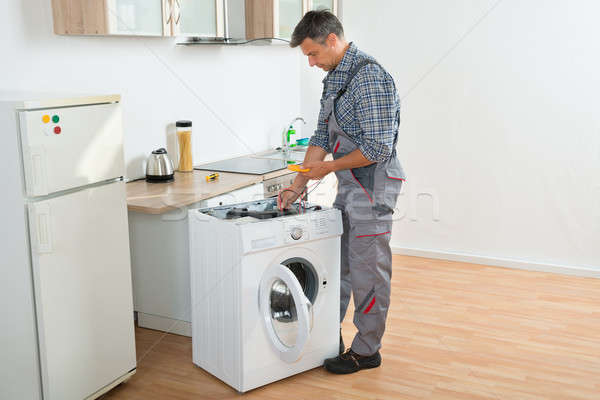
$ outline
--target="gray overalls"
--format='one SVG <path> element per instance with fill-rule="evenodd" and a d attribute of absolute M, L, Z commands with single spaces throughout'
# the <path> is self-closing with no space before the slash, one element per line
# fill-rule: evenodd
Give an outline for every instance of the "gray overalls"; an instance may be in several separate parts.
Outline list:
<path fill-rule="evenodd" d="M 392 225 L 392 214 L 405 176 L 393 149 L 392 156 L 387 161 L 349 170 L 336 171 L 338 182 L 338 192 L 333 206 L 341 210 L 344 230 L 342 235 L 341 254 L 341 289 L 340 322 L 343 321 L 352 291 L 355 305 L 354 323 L 358 330 L 351 347 L 358 355 L 371 355 L 380 349 L 390 300 L 391 266 L 391 250 L 389 244 Z M 324 105 L 329 137 L 329 145 L 335 160 L 357 149 L 355 143 L 338 125 L 335 114 L 335 106 L 360 68 L 375 61 L 363 60 L 353 68 L 342 89 L 335 95 L 329 97 Z M 392 148 L 396 148 L 397 134 Z"/>

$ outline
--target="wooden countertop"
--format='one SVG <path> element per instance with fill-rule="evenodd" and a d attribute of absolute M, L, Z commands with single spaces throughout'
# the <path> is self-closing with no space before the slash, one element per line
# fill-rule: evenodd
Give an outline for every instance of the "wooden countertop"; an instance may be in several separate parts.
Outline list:
<path fill-rule="evenodd" d="M 128 210 L 149 214 L 159 214 L 203 200 L 264 181 L 264 180 L 289 174 L 294 172 L 285 169 L 262 175 L 256 175 L 219 172 L 219 178 L 211 182 L 206 182 L 205 177 L 213 172 L 196 170 L 187 173 L 175 172 L 175 181 L 167 183 L 149 183 L 144 180 L 133 181 L 126 184 L 126 193 Z"/>

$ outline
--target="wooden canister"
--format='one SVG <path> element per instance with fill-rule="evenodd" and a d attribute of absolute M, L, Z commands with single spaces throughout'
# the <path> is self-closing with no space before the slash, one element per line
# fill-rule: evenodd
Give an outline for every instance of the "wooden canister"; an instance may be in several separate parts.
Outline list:
<path fill-rule="evenodd" d="M 176 122 L 177 136 L 179 147 L 179 164 L 178 171 L 183 172 L 189 172 L 193 171 L 192 150 L 192 139 L 191 137 L 192 133 L 191 129 L 192 121 L 182 120 Z"/>

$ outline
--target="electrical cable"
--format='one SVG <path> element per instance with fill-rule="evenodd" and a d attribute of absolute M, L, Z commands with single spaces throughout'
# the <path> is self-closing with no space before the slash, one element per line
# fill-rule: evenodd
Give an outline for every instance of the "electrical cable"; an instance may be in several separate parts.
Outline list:
<path fill-rule="evenodd" d="M 315 206 L 307 207 L 307 203 L 305 199 L 311 193 L 323 182 L 321 178 L 314 183 L 306 187 L 299 193 L 289 188 L 289 187 L 281 190 L 278 195 L 278 208 L 282 209 L 281 208 L 282 199 L 281 196 L 283 192 L 288 191 L 293 193 L 298 196 L 296 200 L 300 199 L 297 204 L 298 210 L 299 213 L 303 213 L 307 210 L 315 209 L 318 206 L 320 210 L 320 206 L 316 205 Z M 293 203 L 293 205 L 297 203 Z"/>
<path fill-rule="evenodd" d="M 307 196 L 311 193 L 322 183 L 322 179 L 319 179 L 317 182 L 312 185 L 311 186 L 312 189 L 307 193 Z"/>

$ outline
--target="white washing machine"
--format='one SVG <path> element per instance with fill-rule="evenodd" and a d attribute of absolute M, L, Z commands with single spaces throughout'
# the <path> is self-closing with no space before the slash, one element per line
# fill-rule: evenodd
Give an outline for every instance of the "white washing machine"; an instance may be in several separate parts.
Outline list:
<path fill-rule="evenodd" d="M 300 213 L 296 211 L 278 212 L 274 198 L 228 206 L 189 210 L 193 362 L 240 392 L 244 392 L 269 383 L 322 365 L 325 358 L 337 356 L 339 348 L 340 256 L 341 216 L 339 210 L 314 207 Z"/>

